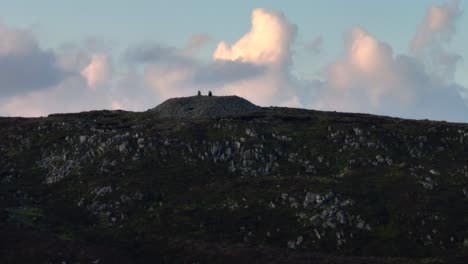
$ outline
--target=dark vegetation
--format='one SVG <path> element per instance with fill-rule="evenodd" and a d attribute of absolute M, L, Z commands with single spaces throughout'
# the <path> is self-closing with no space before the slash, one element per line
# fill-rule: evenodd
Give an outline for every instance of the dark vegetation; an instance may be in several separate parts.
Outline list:
<path fill-rule="evenodd" d="M 359 114 L 350 114 L 282 108 L 271 108 L 264 112 L 233 116 L 228 118 L 172 120 L 151 112 L 97 111 L 73 114 L 58 114 L 43 118 L 0 118 L 0 263 L 435 263 L 468 263 L 468 125 L 440 122 L 407 120 Z"/>

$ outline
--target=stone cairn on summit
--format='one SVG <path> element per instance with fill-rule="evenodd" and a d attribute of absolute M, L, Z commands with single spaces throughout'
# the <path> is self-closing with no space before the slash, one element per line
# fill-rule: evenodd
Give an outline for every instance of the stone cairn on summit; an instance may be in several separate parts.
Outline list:
<path fill-rule="evenodd" d="M 158 113 L 160 117 L 178 119 L 192 119 L 215 118 L 249 114 L 253 113 L 264 112 L 265 109 L 254 104 L 243 98 L 236 96 L 213 96 L 211 90 L 208 94 L 208 96 L 203 96 L 199 90 L 196 96 L 173 98 L 167 100 L 154 108 L 147 110 L 150 112 Z"/>

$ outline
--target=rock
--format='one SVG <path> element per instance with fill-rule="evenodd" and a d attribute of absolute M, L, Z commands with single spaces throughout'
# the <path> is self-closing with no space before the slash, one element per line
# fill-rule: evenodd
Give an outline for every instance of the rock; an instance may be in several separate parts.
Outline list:
<path fill-rule="evenodd" d="M 393 160 L 387 157 L 386 160 L 387 165 L 391 166 L 393 164 Z"/>
<path fill-rule="evenodd" d="M 306 166 L 305 172 L 310 174 L 311 173 L 315 173 L 315 167 L 311 165 L 307 165 L 307 168 Z"/>
<path fill-rule="evenodd" d="M 234 147 L 237 151 L 238 148 L 239 150 L 241 146 L 241 142 L 235 141 L 234 143 Z"/>
<path fill-rule="evenodd" d="M 353 128 L 353 130 L 356 136 L 358 136 L 362 135 L 362 130 L 359 128 Z"/>
<path fill-rule="evenodd" d="M 320 155 L 320 156 L 317 157 L 317 161 L 320 163 L 322 163 L 324 159 L 324 157 Z"/>
<path fill-rule="evenodd" d="M 231 161 L 228 168 L 229 172 L 232 173 L 236 171 L 236 168 L 234 164 L 234 161 L 231 160 Z"/>
<path fill-rule="evenodd" d="M 97 196 L 102 196 L 104 195 L 112 192 L 112 187 L 110 186 L 104 186 L 106 187 L 102 187 L 94 190 L 93 193 Z"/>
<path fill-rule="evenodd" d="M 128 142 L 124 142 L 122 143 L 118 146 L 118 150 L 123 153 L 123 152 L 127 152 L 127 148 Z"/>
<path fill-rule="evenodd" d="M 376 158 L 376 159 L 378 163 L 382 163 L 386 161 L 385 160 L 381 155 L 377 155 Z"/>
<path fill-rule="evenodd" d="M 145 139 L 143 138 L 138 138 L 137 142 L 138 146 L 140 149 L 144 148 L 145 144 L 144 146 Z"/>
<path fill-rule="evenodd" d="M 302 244 L 303 240 L 303 236 L 298 236 L 297 240 L 296 241 L 296 245 L 299 246 Z"/>
<path fill-rule="evenodd" d="M 232 149 L 231 148 L 227 148 L 224 153 L 225 153 L 226 156 L 229 157 L 232 155 Z"/>
<path fill-rule="evenodd" d="M 365 226 L 365 222 L 361 220 L 362 221 L 358 222 L 359 223 L 355 226 L 359 229 L 363 229 Z"/>
<path fill-rule="evenodd" d="M 252 137 L 257 137 L 257 134 L 255 130 L 250 128 L 246 128 L 245 131 L 246 135 Z"/>
<path fill-rule="evenodd" d="M 304 200 L 303 205 L 305 207 L 307 207 L 315 203 L 316 199 L 316 195 L 314 193 L 308 192 L 307 193 Z"/>
<path fill-rule="evenodd" d="M 253 158 L 253 154 L 251 150 L 247 150 L 245 151 L 244 151 L 242 155 L 243 159 L 247 160 L 251 160 Z"/>

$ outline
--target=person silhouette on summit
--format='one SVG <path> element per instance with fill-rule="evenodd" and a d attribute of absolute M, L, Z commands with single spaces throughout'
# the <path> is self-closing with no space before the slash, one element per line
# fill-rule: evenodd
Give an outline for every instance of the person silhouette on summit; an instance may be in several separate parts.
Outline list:
<path fill-rule="evenodd" d="M 210 91 L 209 90 L 208 96 L 211 97 L 212 96 L 212 92 Z"/>
<path fill-rule="evenodd" d="M 199 90 L 197 96 L 201 96 L 201 92 Z"/>

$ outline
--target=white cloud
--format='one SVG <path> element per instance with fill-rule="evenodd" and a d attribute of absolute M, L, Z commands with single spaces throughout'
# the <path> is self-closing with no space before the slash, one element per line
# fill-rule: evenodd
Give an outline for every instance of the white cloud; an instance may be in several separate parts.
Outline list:
<path fill-rule="evenodd" d="M 251 31 L 246 34 L 234 44 L 231 46 L 223 41 L 219 43 L 213 55 L 214 60 L 238 60 L 251 63 L 260 64 L 283 64 L 290 59 L 292 45 L 297 31 L 295 26 L 290 24 L 286 19 L 283 14 L 277 12 L 269 11 L 262 9 L 255 9 L 252 13 L 252 26 Z"/>
<path fill-rule="evenodd" d="M 81 75 L 87 80 L 88 86 L 92 89 L 96 89 L 100 85 L 111 78 L 112 72 L 112 65 L 110 60 L 108 56 L 104 54 L 93 54 L 88 65 L 81 71 Z"/>
<path fill-rule="evenodd" d="M 297 29 L 295 25 L 289 23 L 282 13 L 270 11 L 263 9 L 255 9 L 252 13 L 251 30 L 239 39 L 238 41 L 231 45 L 224 42 L 219 43 L 213 55 L 214 59 L 220 61 L 240 61 L 264 66 L 265 70 L 259 75 L 254 78 L 242 79 L 226 83 L 217 90 L 221 94 L 236 94 L 246 98 L 257 104 L 266 106 L 273 105 L 302 106 L 297 99 L 297 94 L 303 87 L 297 86 L 290 72 L 290 68 L 292 61 L 292 48 L 296 37 Z"/>

